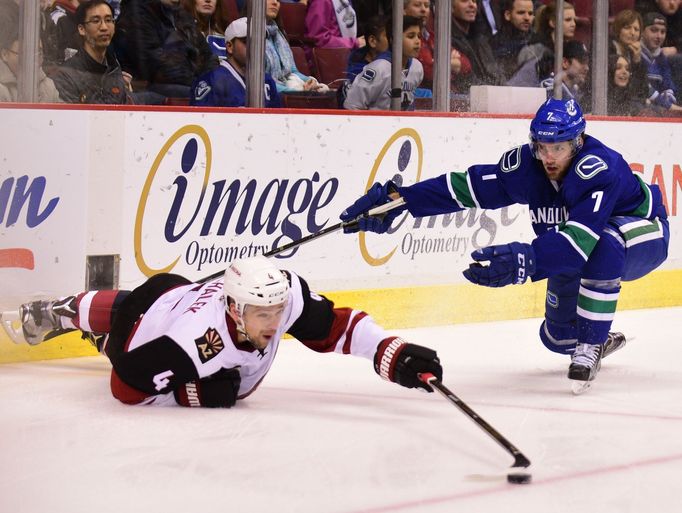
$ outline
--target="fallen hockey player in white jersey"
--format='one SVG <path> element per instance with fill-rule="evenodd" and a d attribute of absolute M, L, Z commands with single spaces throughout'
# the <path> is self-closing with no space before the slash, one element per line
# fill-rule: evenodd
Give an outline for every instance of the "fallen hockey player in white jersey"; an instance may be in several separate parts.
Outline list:
<path fill-rule="evenodd" d="M 372 360 L 376 372 L 383 378 L 409 388 L 419 387 L 431 393 L 431 387 L 419 380 L 419 373 L 430 373 L 442 380 L 442 369 L 435 351 L 403 340 L 388 333 L 364 312 L 347 308 L 336 308 L 331 301 L 310 291 L 306 282 L 294 273 L 279 270 L 263 256 L 232 262 L 223 278 L 203 283 L 193 283 L 177 274 L 158 274 L 133 291 L 112 290 L 87 292 L 53 301 L 37 301 L 22 305 L 20 311 L 23 335 L 28 343 L 34 345 L 65 331 L 78 329 L 112 362 L 111 389 L 113 396 L 127 404 L 179 404 L 184 406 L 231 407 L 254 391 L 270 369 L 283 334 L 287 333 L 317 352 L 334 352 L 359 356 Z"/>

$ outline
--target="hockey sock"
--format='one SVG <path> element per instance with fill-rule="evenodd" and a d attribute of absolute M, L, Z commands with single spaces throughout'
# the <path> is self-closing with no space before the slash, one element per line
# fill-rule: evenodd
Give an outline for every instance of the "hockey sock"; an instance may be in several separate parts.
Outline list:
<path fill-rule="evenodd" d="M 615 313 L 620 290 L 620 279 L 608 280 L 594 280 L 582 279 L 580 285 L 577 309 L 578 317 L 578 340 L 583 343 L 592 344 L 601 344 L 606 341 Z"/>

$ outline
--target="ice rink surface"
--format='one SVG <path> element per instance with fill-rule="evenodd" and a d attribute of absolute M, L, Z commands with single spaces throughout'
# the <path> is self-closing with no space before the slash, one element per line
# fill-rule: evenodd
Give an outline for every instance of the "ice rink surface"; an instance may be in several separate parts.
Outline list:
<path fill-rule="evenodd" d="M 521 512 L 526 513 L 680 513 L 682 502 L 682 307 L 619 312 L 613 327 L 636 339 L 606 359 L 594 388 L 583 396 L 573 396 L 565 375 L 569 359 L 546 351 L 537 338 L 538 319 L 397 331 L 408 340 L 437 348 L 445 369 L 444 383 L 532 460 L 533 484 L 510 485 L 501 477 L 513 459 L 463 414 L 438 394 L 424 394 L 379 380 L 368 361 L 348 356 L 316 354 L 292 340 L 284 341 L 272 370 L 256 393 L 230 410 L 192 410 L 179 407 L 129 407 L 118 403 L 109 393 L 109 362 L 102 357 L 0 365 L 0 513 L 186 513 L 190 512 L 363 513 Z"/>

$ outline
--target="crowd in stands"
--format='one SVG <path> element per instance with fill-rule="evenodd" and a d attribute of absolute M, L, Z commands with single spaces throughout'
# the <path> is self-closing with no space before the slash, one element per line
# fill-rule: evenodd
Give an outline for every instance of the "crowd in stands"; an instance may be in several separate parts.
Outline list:
<path fill-rule="evenodd" d="M 436 33 L 434 19 L 436 1 L 449 1 L 452 5 L 450 53 L 452 97 L 466 97 L 472 85 L 541 87 L 553 94 L 556 67 L 554 62 L 556 3 L 552 0 L 403 0 L 403 34 L 392 34 L 392 0 L 266 0 L 265 79 L 263 92 L 266 108 L 306 106 L 315 108 L 388 109 L 391 104 L 392 38 L 401 38 L 403 48 L 401 109 L 410 110 L 429 104 L 433 86 Z M 246 103 L 247 8 L 245 0 L 41 0 L 39 102 L 122 104 L 168 104 L 239 107 Z M 609 0 L 609 9 L 608 110 L 609 115 L 677 115 L 682 109 L 677 100 L 682 84 L 682 0 Z M 591 106 L 591 2 L 565 2 L 561 72 L 563 98 L 576 98 L 588 113 Z M 0 101 L 17 101 L 17 72 L 21 50 L 19 0 L 0 0 Z"/>

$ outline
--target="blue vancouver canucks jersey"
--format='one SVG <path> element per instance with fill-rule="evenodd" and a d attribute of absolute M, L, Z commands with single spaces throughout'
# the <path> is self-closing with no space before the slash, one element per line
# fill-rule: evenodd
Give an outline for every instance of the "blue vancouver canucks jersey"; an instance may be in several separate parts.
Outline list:
<path fill-rule="evenodd" d="M 659 186 L 646 184 L 640 177 L 634 174 L 622 156 L 591 136 L 584 136 L 584 144 L 573 159 L 567 174 L 560 183 L 549 179 L 546 175 L 541 161 L 534 158 L 528 144 L 506 151 L 496 165 L 473 165 L 465 172 L 451 172 L 399 190 L 411 214 L 418 217 L 458 211 L 468 208 L 480 208 L 495 209 L 514 204 L 528 204 L 533 229 L 537 237 L 532 243 L 536 256 L 537 269 L 532 281 L 559 274 L 574 272 L 582 268 L 602 234 L 613 216 L 635 216 L 656 222 L 643 224 L 641 230 L 661 231 L 655 218 L 666 218 Z"/>
<path fill-rule="evenodd" d="M 227 60 L 221 60 L 219 66 L 199 77 L 193 85 L 190 100 L 190 106 L 242 107 L 246 105 L 246 85 L 243 77 Z M 281 107 L 281 101 L 274 80 L 269 74 L 265 74 L 264 81 L 264 108 L 276 108 Z"/>

